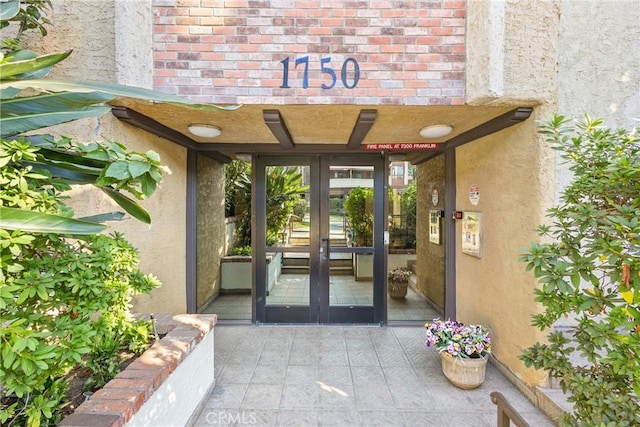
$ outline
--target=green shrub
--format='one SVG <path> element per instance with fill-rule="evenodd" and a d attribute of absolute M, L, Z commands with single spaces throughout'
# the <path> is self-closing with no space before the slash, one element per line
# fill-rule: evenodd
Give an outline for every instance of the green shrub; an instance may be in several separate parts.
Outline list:
<path fill-rule="evenodd" d="M 235 256 L 249 256 L 252 254 L 252 250 L 251 246 L 242 246 L 240 247 L 235 247 L 230 251 L 230 255 Z"/>
<path fill-rule="evenodd" d="M 352 238 L 357 246 L 373 246 L 373 189 L 358 187 L 351 190 L 344 203 L 345 213 L 349 222 L 349 226 L 354 234 Z"/>
<path fill-rule="evenodd" d="M 69 236 L 59 234 L 0 229 L 0 361 L 0 383 L 3 387 L 3 402 L 0 412 L 0 421 L 3 425 L 10 420 L 15 425 L 55 425 L 59 420 L 58 410 L 63 401 L 66 385 L 64 376 L 73 367 L 86 364 L 96 370 L 95 374 L 101 384 L 117 373 L 112 358 L 117 350 L 140 352 L 149 344 L 149 323 L 132 321 L 129 314 L 129 304 L 134 293 L 147 293 L 160 284 L 155 277 L 139 272 L 137 250 L 126 241 L 121 234 Z M 34 167 L 39 149 L 28 143 L 2 139 L 0 143 L 0 185 L 3 189 L 0 195 L 0 206 L 72 217 L 72 210 L 63 203 L 62 192 L 70 187 L 62 180 L 52 178 L 48 170 Z"/>
<path fill-rule="evenodd" d="M 543 305 L 544 311 L 533 316 L 533 324 L 541 330 L 552 328 L 557 320 L 567 317 L 576 325 L 564 333 L 560 330 L 549 332 L 547 343 L 538 343 L 524 351 L 521 358 L 527 366 L 546 370 L 552 378 L 557 378 L 563 390 L 568 393 L 574 409 L 563 421 L 566 425 L 620 426 L 640 425 L 640 295 L 640 140 L 636 131 L 614 130 L 602 126 L 602 120 L 593 120 L 587 117 L 572 125 L 560 115 L 541 125 L 540 132 L 568 164 L 574 179 L 563 191 L 559 205 L 548 210 L 550 224 L 540 226 L 538 231 L 544 243 L 532 243 L 521 259 L 534 274 L 540 285 L 535 291 L 535 300 Z M 582 361 L 572 363 L 572 356 L 577 354 Z"/>
<path fill-rule="evenodd" d="M 268 246 L 280 241 L 282 232 L 295 208 L 301 209 L 301 196 L 308 188 L 302 185 L 302 175 L 296 167 L 270 166 L 266 172 L 266 242 Z M 236 240 L 233 245 L 241 247 L 251 246 L 251 193 L 252 189 L 250 165 L 245 162 L 234 161 L 225 168 L 226 177 L 225 184 L 227 214 L 232 214 L 238 217 L 236 224 Z"/>
<path fill-rule="evenodd" d="M 306 199 L 300 198 L 299 198 L 294 202 L 293 211 L 293 215 L 294 215 L 298 218 L 297 220 L 301 222 L 303 221 L 308 211 L 308 205 Z"/>

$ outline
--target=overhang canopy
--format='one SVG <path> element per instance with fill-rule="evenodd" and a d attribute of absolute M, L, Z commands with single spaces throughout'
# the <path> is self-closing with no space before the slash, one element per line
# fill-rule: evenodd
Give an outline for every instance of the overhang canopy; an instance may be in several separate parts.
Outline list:
<path fill-rule="evenodd" d="M 122 98 L 113 103 L 113 114 L 124 121 L 191 149 L 201 152 L 224 162 L 234 158 L 240 153 L 269 153 L 298 154 L 323 152 L 350 153 L 366 150 L 368 144 L 421 143 L 438 143 L 437 148 L 427 150 L 393 149 L 406 154 L 406 159 L 417 164 L 443 151 L 498 131 L 527 119 L 532 111 L 532 107 L 496 106 L 409 106 L 387 105 L 243 105 L 233 110 L 204 111 L 171 104 L 161 104 L 127 98 Z M 426 139 L 420 136 L 420 131 L 423 127 L 445 123 L 454 129 L 450 134 L 441 139 Z M 190 134 L 188 126 L 195 123 L 216 126 L 222 133 L 216 138 L 203 138 Z"/>

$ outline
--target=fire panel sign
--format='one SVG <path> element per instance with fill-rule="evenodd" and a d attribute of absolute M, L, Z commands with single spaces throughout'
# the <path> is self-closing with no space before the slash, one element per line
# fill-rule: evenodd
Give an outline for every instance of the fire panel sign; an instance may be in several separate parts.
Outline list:
<path fill-rule="evenodd" d="M 396 150 L 430 150 L 437 149 L 439 145 L 438 143 L 380 143 L 376 144 L 365 144 L 365 150 L 387 150 L 391 151 Z"/>

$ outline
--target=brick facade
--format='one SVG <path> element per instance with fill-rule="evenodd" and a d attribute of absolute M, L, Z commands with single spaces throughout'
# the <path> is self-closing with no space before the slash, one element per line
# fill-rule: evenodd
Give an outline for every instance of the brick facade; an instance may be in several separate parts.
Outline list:
<path fill-rule="evenodd" d="M 329 0 L 153 0 L 154 85 L 157 90 L 182 95 L 199 102 L 226 104 L 333 104 L 464 105 L 465 37 L 466 1 Z M 321 58 L 332 58 L 324 65 L 332 68 L 336 74 L 336 85 L 329 89 L 323 89 L 322 84 L 331 85 L 330 72 L 321 73 Z M 303 62 L 295 68 L 295 60 L 309 56 L 308 87 L 303 89 Z M 283 60 L 288 57 L 288 88 L 282 88 L 284 69 Z M 361 72 L 355 88 L 346 88 L 355 84 L 355 62 Z"/>

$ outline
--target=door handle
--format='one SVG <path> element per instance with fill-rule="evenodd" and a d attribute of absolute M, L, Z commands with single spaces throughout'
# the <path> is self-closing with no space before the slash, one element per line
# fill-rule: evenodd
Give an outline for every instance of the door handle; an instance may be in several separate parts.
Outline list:
<path fill-rule="evenodd" d="M 329 260 L 329 256 L 330 240 L 329 238 L 322 238 L 321 240 L 321 244 L 320 251 L 322 255 L 322 260 L 325 261 Z"/>

